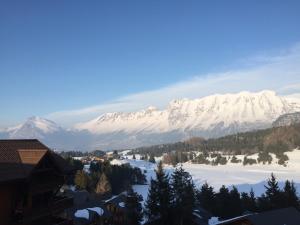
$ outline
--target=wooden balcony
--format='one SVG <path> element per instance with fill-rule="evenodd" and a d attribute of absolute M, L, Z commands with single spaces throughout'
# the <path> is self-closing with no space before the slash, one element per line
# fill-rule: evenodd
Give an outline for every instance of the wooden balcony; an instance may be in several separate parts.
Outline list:
<path fill-rule="evenodd" d="M 71 208 L 73 205 L 73 198 L 67 197 L 58 197 L 49 205 L 53 214 L 62 212 L 63 211 L 68 208 Z"/>
<path fill-rule="evenodd" d="M 38 207 L 34 207 L 30 210 L 27 210 L 23 212 L 19 212 L 19 216 L 18 216 L 20 219 L 17 224 L 30 224 L 34 222 L 35 221 L 43 220 L 43 218 L 47 218 L 48 221 L 50 217 L 52 221 L 53 218 L 54 222 L 50 224 L 53 225 L 70 225 L 70 221 L 54 217 L 56 215 L 64 211 L 64 210 L 73 206 L 73 198 L 63 197 L 57 197 L 50 202 L 43 205 L 39 205 Z"/>

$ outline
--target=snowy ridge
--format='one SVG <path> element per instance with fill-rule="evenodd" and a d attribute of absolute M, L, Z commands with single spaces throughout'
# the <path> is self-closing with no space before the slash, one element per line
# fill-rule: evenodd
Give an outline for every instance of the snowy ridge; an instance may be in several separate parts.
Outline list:
<path fill-rule="evenodd" d="M 93 133 L 101 134 L 106 133 L 122 132 L 127 133 L 160 133 L 176 131 L 186 132 L 199 131 L 206 131 L 228 129 L 245 130 L 247 125 L 250 129 L 270 126 L 273 121 L 282 114 L 300 111 L 300 102 L 295 101 L 294 99 L 281 97 L 272 91 L 263 91 L 256 93 L 246 92 L 242 92 L 235 94 L 226 94 L 222 95 L 218 94 L 192 100 L 186 99 L 172 101 L 165 110 L 159 110 L 154 107 L 150 107 L 141 111 L 129 113 L 107 113 L 97 118 L 86 123 L 77 124 L 75 127 L 80 130 L 88 130 Z"/>
<path fill-rule="evenodd" d="M 214 138 L 235 133 L 267 128 L 272 127 L 272 122 L 281 115 L 289 113 L 300 112 L 300 100 L 290 96 L 286 97 L 278 96 L 274 91 L 264 91 L 253 93 L 244 91 L 236 94 L 217 94 L 193 100 L 186 99 L 172 100 L 164 110 L 160 110 L 152 106 L 140 111 L 128 113 L 120 112 L 107 113 L 87 122 L 75 125 L 73 129 L 64 129 L 52 121 L 38 117 L 32 117 L 20 125 L 10 128 L 0 132 L 0 138 L 36 138 L 40 139 L 51 148 L 57 148 L 61 150 L 69 150 L 74 149 L 85 150 L 104 149 L 102 150 L 121 149 L 129 149 L 137 147 L 154 145 L 182 141 L 192 137 Z"/>
<path fill-rule="evenodd" d="M 42 138 L 47 134 L 49 134 L 57 132 L 61 130 L 62 130 L 62 128 L 52 121 L 39 117 L 29 117 L 28 120 L 21 124 L 17 126 L 10 128 L 7 129 L 10 138 L 25 138 L 23 137 L 30 138 Z"/>

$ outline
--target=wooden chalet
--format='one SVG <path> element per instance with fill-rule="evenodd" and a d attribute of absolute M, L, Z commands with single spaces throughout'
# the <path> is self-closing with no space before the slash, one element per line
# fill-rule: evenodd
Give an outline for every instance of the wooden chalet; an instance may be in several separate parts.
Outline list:
<path fill-rule="evenodd" d="M 292 208 L 287 208 L 274 210 L 265 212 L 246 215 L 219 222 L 215 225 L 299 225 L 300 223 L 300 212 L 294 208 L 290 207 Z"/>
<path fill-rule="evenodd" d="M 107 200 L 106 200 L 105 204 L 108 211 L 111 213 L 112 217 L 112 223 L 115 225 L 122 225 L 126 224 L 126 210 L 125 206 L 126 196 L 125 194 L 120 194 L 120 195 L 112 197 L 111 199 Z"/>
<path fill-rule="evenodd" d="M 106 209 L 106 207 L 101 199 L 96 197 L 85 190 L 81 191 L 73 191 L 69 190 L 64 193 L 74 199 L 74 203 L 73 207 L 66 210 L 67 218 L 72 219 L 75 225 L 111 225 L 112 217 L 111 213 Z"/>
<path fill-rule="evenodd" d="M 42 143 L 35 139 L 29 140 L 0 140 L 0 219 L 1 225 L 69 225 L 74 224 L 69 220 L 63 218 L 65 209 L 72 206 L 73 202 L 72 198 L 65 197 L 57 195 L 64 182 L 67 175 L 73 172 L 71 168 L 64 159 L 52 151 Z"/>

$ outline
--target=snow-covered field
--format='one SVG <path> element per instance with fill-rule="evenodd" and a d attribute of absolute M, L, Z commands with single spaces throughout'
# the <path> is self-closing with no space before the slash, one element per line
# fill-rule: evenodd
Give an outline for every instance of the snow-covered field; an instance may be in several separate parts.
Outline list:
<path fill-rule="evenodd" d="M 207 182 L 217 190 L 224 184 L 229 187 L 235 185 L 241 191 L 249 192 L 252 186 L 256 195 L 260 195 L 265 191 L 264 186 L 265 182 L 273 172 L 278 179 L 281 187 L 286 179 L 293 180 L 295 183 L 299 194 L 300 192 L 300 150 L 295 150 L 292 152 L 287 152 L 289 159 L 287 166 L 282 166 L 275 163 L 268 165 L 259 164 L 243 166 L 241 163 L 237 164 L 229 163 L 226 165 L 221 165 L 215 166 L 200 164 L 184 163 L 183 168 L 191 174 L 197 187 L 199 187 L 205 182 Z M 156 165 L 139 159 L 133 160 L 131 157 L 130 159 L 116 160 L 111 162 L 120 164 L 125 163 L 129 163 L 134 167 L 138 167 L 145 171 L 148 181 L 149 181 L 151 177 L 155 176 L 155 171 Z M 141 194 L 146 200 L 148 185 L 135 185 L 134 190 Z M 165 166 L 166 171 L 170 173 L 175 169 L 171 166 Z"/>

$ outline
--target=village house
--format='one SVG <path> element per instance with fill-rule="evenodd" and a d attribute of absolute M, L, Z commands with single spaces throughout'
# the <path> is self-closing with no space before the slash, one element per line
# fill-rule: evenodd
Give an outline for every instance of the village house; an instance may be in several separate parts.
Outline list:
<path fill-rule="evenodd" d="M 62 158 L 36 139 L 28 140 L 0 140 L 0 217 L 1 225 L 70 225 L 74 223 L 64 217 L 64 213 L 65 209 L 72 207 L 73 199 L 68 197 L 57 195 L 67 176 L 74 171 L 63 158 Z"/>

